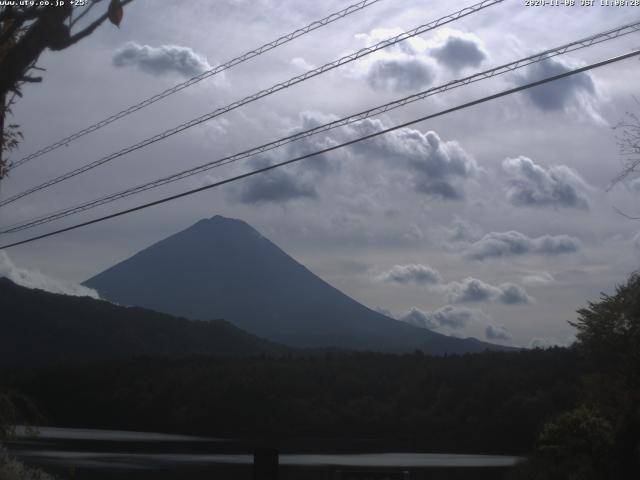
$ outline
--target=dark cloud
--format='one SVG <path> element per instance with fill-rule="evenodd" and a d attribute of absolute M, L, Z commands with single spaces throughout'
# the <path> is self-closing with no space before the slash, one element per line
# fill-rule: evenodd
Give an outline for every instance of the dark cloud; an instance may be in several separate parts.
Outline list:
<path fill-rule="evenodd" d="M 273 170 L 253 176 L 240 183 L 236 189 L 230 190 L 235 198 L 241 202 L 247 204 L 272 203 L 281 203 L 300 198 L 316 198 L 318 195 L 314 184 L 309 179 L 303 178 L 285 167 Z M 269 165 L 269 161 L 262 159 L 251 161 L 252 169 L 262 168 Z"/>
<path fill-rule="evenodd" d="M 501 340 L 503 341 L 512 339 L 510 332 L 505 328 L 501 326 L 496 326 L 489 324 L 485 329 L 485 335 L 487 339 L 492 340 Z"/>
<path fill-rule="evenodd" d="M 461 329 L 474 322 L 485 322 L 488 318 L 482 311 L 468 308 L 448 305 L 432 312 L 425 312 L 417 308 L 411 308 L 407 314 L 400 319 L 400 320 L 422 328 L 432 329 L 437 329 L 443 327 L 453 329 Z"/>
<path fill-rule="evenodd" d="M 412 175 L 413 186 L 415 190 L 433 197 L 445 200 L 456 200 L 464 198 L 463 182 L 476 176 L 480 170 L 475 160 L 455 141 L 443 141 L 436 132 L 430 131 L 423 133 L 418 130 L 409 128 L 404 128 L 399 130 L 352 147 L 353 151 L 367 155 L 374 155 L 384 158 L 391 166 L 408 168 Z M 367 120 L 355 126 L 360 136 L 384 129 L 384 124 L 378 120 Z"/>
<path fill-rule="evenodd" d="M 441 283 L 442 278 L 439 272 L 431 267 L 419 264 L 409 264 L 407 265 L 396 265 L 387 271 L 377 277 L 382 281 L 392 283 L 423 285 L 432 285 Z"/>
<path fill-rule="evenodd" d="M 518 305 L 529 304 L 534 301 L 526 292 L 523 288 L 511 283 L 505 283 L 498 286 L 491 285 L 478 279 L 469 277 L 460 282 L 452 282 L 443 287 L 449 296 L 449 301 L 457 303 L 460 302 L 486 302 L 499 303 L 507 305 Z"/>
<path fill-rule="evenodd" d="M 564 165 L 552 166 L 546 170 L 526 157 L 521 156 L 516 158 L 508 158 L 503 161 L 502 166 L 504 170 L 509 176 L 507 191 L 507 197 L 510 203 L 517 206 L 542 207 L 548 206 L 569 208 L 588 209 L 589 204 L 585 194 L 586 184 L 577 172 Z"/>
<path fill-rule="evenodd" d="M 595 91 L 595 85 L 590 74 L 582 72 L 541 86 L 526 90 L 525 94 L 535 106 L 544 111 L 556 111 L 563 110 L 582 95 L 593 95 Z M 567 72 L 572 69 L 560 60 L 551 58 L 529 66 L 525 72 L 516 76 L 518 82 L 524 84 Z"/>
<path fill-rule="evenodd" d="M 123 47 L 117 50 L 112 57 L 112 63 L 117 67 L 124 67 L 131 66 L 139 68 L 143 72 L 155 75 L 160 75 L 170 73 L 177 73 L 185 77 L 192 77 L 212 68 L 204 57 L 198 54 L 190 48 L 176 45 L 164 45 L 157 47 L 152 47 L 148 45 L 140 45 L 134 42 L 129 42 Z"/>
<path fill-rule="evenodd" d="M 471 36 L 452 35 L 448 36 L 442 45 L 431 50 L 432 56 L 441 64 L 453 70 L 457 71 L 469 67 L 477 67 L 488 57 L 479 40 Z"/>
<path fill-rule="evenodd" d="M 450 183 L 444 180 L 436 181 L 416 182 L 416 190 L 423 193 L 446 200 L 462 200 L 464 197 L 463 192 Z"/>
<path fill-rule="evenodd" d="M 509 231 L 507 232 L 492 232 L 485 235 L 479 240 L 468 246 L 464 252 L 464 257 L 468 259 L 477 260 L 484 260 L 488 258 L 514 256 L 531 254 L 548 255 L 557 255 L 576 252 L 580 247 L 580 243 L 578 239 L 567 235 L 556 235 L 558 236 L 545 235 L 534 239 L 516 231 Z"/>
<path fill-rule="evenodd" d="M 457 217 L 451 222 L 451 227 L 444 229 L 447 235 L 445 239 L 451 242 L 460 242 L 469 243 L 478 240 L 482 235 L 481 228 L 476 224 Z"/>
<path fill-rule="evenodd" d="M 390 91 L 405 91 L 418 90 L 431 84 L 435 78 L 435 73 L 430 65 L 423 60 L 416 58 L 410 58 L 400 57 L 392 59 L 383 59 L 375 61 L 370 67 L 366 77 L 368 82 L 374 89 Z"/>

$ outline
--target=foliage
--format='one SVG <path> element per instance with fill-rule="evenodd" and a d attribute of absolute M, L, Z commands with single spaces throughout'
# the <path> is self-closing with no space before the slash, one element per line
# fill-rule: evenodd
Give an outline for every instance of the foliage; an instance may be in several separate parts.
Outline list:
<path fill-rule="evenodd" d="M 286 353 L 288 349 L 251 335 L 222 320 L 202 321 L 192 321 L 140 308 L 127 308 L 86 297 L 73 297 L 20 287 L 5 279 L 0 279 L 0 304 L 2 308 L 2 334 L 0 338 L 0 366 L 34 366 L 81 363 L 128 358 L 138 355 L 161 356 L 176 356 L 194 354 L 207 354 L 225 356 L 245 356 L 266 353 L 276 355 Z"/>
<path fill-rule="evenodd" d="M 12 436 L 14 432 L 15 418 L 15 407 L 8 394 L 6 393 L 0 393 L 0 440 L 2 440 Z"/>
<path fill-rule="evenodd" d="M 640 276 L 634 273 L 624 285 L 618 286 L 614 295 L 601 294 L 599 302 L 589 302 L 587 307 L 578 310 L 578 320 L 570 323 L 578 330 L 576 350 L 585 362 L 585 370 L 582 375 L 583 393 L 583 406 L 562 414 L 544 425 L 538 441 L 538 448 L 530 461 L 518 469 L 518 479 L 561 479 L 640 478 Z"/>
<path fill-rule="evenodd" d="M 38 469 L 26 466 L 9 456 L 5 449 L 0 446 L 0 479 L 5 480 L 54 480 L 53 477 Z"/>
<path fill-rule="evenodd" d="M 107 20 L 118 26 L 123 16 L 123 6 L 133 0 L 112 0 L 104 13 L 87 24 L 85 20 L 92 10 L 102 0 L 89 0 L 85 2 L 9 2 L 14 4 L 0 6 L 0 92 L 0 180 L 5 175 L 7 167 L 6 160 L 2 154 L 15 148 L 22 137 L 17 124 L 6 125 L 5 121 L 16 96 L 22 97 L 22 88 L 25 83 L 36 83 L 42 81 L 42 77 L 33 75 L 33 71 L 42 70 L 35 65 L 45 48 L 56 51 L 68 48 L 92 33 Z"/>
<path fill-rule="evenodd" d="M 615 428 L 615 460 L 623 475 L 640 475 L 640 275 L 634 273 L 624 285 L 618 286 L 614 295 L 602 295 L 598 303 L 589 303 L 587 307 L 578 311 L 578 320 L 573 324 L 578 330 L 578 350 L 591 365 L 592 374 L 586 379 L 587 390 L 586 395 L 588 400 L 599 408 Z"/>
<path fill-rule="evenodd" d="M 42 422 L 42 418 L 37 412 L 34 405 L 27 399 L 23 396 L 11 391 L 6 392 L 0 392 L 0 441 L 9 440 L 14 436 L 16 423 L 26 423 L 26 419 L 32 420 L 36 423 Z M 0 442 L 0 480 L 53 480 L 53 477 L 35 468 L 27 467 L 10 456 Z M 34 431 L 28 428 L 27 433 Z M 25 407 L 27 415 L 24 416 Z"/>
<path fill-rule="evenodd" d="M 45 410 L 50 424 L 106 428 L 177 432 L 222 437 L 267 437 L 286 440 L 321 437 L 338 439 L 379 438 L 386 447 L 448 452 L 524 453 L 532 450 L 538 425 L 559 412 L 576 407 L 578 396 L 579 361 L 575 352 L 564 348 L 544 351 L 496 352 L 457 356 L 435 357 L 420 354 L 398 355 L 371 353 L 298 353 L 294 356 L 235 359 L 217 359 L 209 357 L 191 357 L 179 359 L 139 359 L 116 363 L 6 372 L 0 380 L 28 394 Z"/>
<path fill-rule="evenodd" d="M 615 295 L 602 294 L 599 302 L 589 302 L 588 307 L 578 310 L 578 320 L 570 323 L 578 330 L 577 336 L 579 348 L 598 370 L 606 374 L 613 381 L 622 381 L 629 389 L 637 391 L 640 386 L 640 275 L 634 273 L 625 285 L 619 286 L 616 290 Z"/>
<path fill-rule="evenodd" d="M 640 119 L 636 113 L 631 112 L 627 112 L 623 120 L 615 126 L 619 133 L 617 139 L 620 153 L 625 159 L 625 163 L 622 170 L 614 180 L 614 184 L 636 176 L 640 173 Z M 636 105 L 640 107 L 640 101 L 636 100 Z"/>

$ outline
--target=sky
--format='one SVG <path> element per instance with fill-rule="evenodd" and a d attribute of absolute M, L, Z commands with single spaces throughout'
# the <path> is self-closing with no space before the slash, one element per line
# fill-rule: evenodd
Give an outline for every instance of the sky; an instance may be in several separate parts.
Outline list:
<path fill-rule="evenodd" d="M 245 220 L 317 275 L 362 303 L 402 321 L 448 334 L 519 346 L 565 345 L 573 341 L 576 310 L 623 283 L 640 263 L 640 225 L 618 213 L 640 214 L 640 180 L 609 187 L 623 165 L 616 137 L 627 112 L 640 113 L 637 57 L 411 126 L 356 145 L 147 210 L 1 252 L 0 273 L 34 286 L 74 294 L 88 294 L 76 284 L 203 218 L 218 214 Z M 524 0 L 506 1 L 269 96 L 1 208 L 0 226 L 20 222 L 182 170 L 584 37 L 640 19 L 639 7 L 526 6 Z M 17 159 L 214 66 L 349 5 L 350 1 L 254 0 L 189 1 L 137 0 L 127 6 L 120 29 L 107 23 L 81 43 L 62 52 L 46 52 L 40 59 L 44 82 L 27 86 L 12 111 L 26 138 L 10 159 Z M 368 8 L 213 77 L 18 168 L 0 186 L 2 199 L 318 66 L 448 14 L 473 2 L 382 0 Z M 509 88 L 640 48 L 640 32 L 416 102 L 406 107 L 78 215 L 68 219 L 2 238 L 5 243 L 210 183 L 434 113 Z"/>

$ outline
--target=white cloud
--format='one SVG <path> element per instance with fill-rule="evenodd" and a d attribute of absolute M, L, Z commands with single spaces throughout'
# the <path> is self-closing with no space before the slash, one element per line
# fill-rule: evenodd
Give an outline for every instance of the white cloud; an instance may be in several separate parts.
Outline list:
<path fill-rule="evenodd" d="M 549 273 L 545 271 L 540 272 L 532 272 L 522 277 L 522 283 L 528 286 L 538 286 L 550 284 L 556 281 L 554 277 Z"/>
<path fill-rule="evenodd" d="M 426 52 L 426 43 L 418 38 L 412 38 L 395 45 L 373 53 L 366 58 L 358 62 L 352 69 L 356 77 L 362 77 L 375 90 L 401 92 L 421 90 L 433 83 L 436 76 L 436 67 L 434 63 Z M 373 46 L 381 41 L 398 35 L 403 32 L 400 28 L 394 29 L 376 29 L 368 34 L 357 34 L 356 38 L 365 42 L 367 46 Z"/>
<path fill-rule="evenodd" d="M 291 64 L 295 67 L 303 71 L 307 71 L 315 69 L 316 67 L 308 62 L 302 57 L 296 57 L 291 60 Z"/>
<path fill-rule="evenodd" d="M 76 284 L 53 278 L 36 271 L 31 271 L 17 267 L 8 256 L 5 251 L 0 251 L 0 277 L 5 277 L 17 284 L 27 288 L 38 289 L 53 293 L 75 296 L 86 296 L 94 298 L 99 298 L 98 294 L 95 290 Z"/>
<path fill-rule="evenodd" d="M 177 45 L 164 45 L 156 47 L 129 42 L 123 47 L 115 51 L 111 61 L 117 67 L 126 67 L 131 66 L 139 68 L 143 72 L 155 75 L 160 75 L 170 73 L 177 73 L 185 77 L 191 77 L 207 71 L 212 68 L 205 57 L 198 54 L 191 48 Z"/>
<path fill-rule="evenodd" d="M 516 231 L 508 231 L 506 232 L 491 232 L 485 235 L 479 240 L 471 244 L 463 253 L 464 258 L 475 260 L 484 260 L 490 258 L 535 254 L 552 256 L 571 253 L 578 251 L 581 245 L 577 238 L 566 235 L 544 235 L 535 239 Z"/>
<path fill-rule="evenodd" d="M 485 329 L 485 335 L 487 339 L 492 340 L 499 340 L 503 341 L 510 340 L 512 337 L 510 333 L 506 328 L 502 326 L 498 326 L 490 324 Z"/>
<path fill-rule="evenodd" d="M 502 167 L 509 177 L 507 191 L 507 197 L 510 203 L 517 206 L 542 207 L 548 206 L 569 208 L 588 209 L 589 204 L 585 193 L 588 188 L 586 183 L 576 171 L 564 165 L 557 165 L 545 169 L 527 157 L 522 156 L 515 158 L 508 158 L 503 161 Z"/>
<path fill-rule="evenodd" d="M 528 348 L 535 349 L 546 349 L 554 347 L 567 347 L 573 344 L 576 340 L 575 336 L 569 336 L 562 339 L 551 337 L 532 338 L 528 344 Z"/>
<path fill-rule="evenodd" d="M 381 274 L 376 278 L 381 281 L 391 283 L 425 285 L 434 285 L 442 282 L 442 278 L 439 272 L 435 269 L 429 266 L 420 264 L 408 264 L 406 265 L 395 265 L 388 271 Z"/>
<path fill-rule="evenodd" d="M 401 317 L 400 320 L 418 327 L 435 330 L 440 328 L 461 329 L 472 323 L 486 323 L 490 318 L 480 310 L 448 305 L 431 312 L 426 312 L 414 307 L 409 310 L 408 313 Z"/>
<path fill-rule="evenodd" d="M 373 310 L 377 312 L 390 318 L 395 319 L 395 318 L 391 311 L 382 307 L 374 307 Z"/>
<path fill-rule="evenodd" d="M 442 287 L 449 297 L 449 301 L 454 303 L 463 302 L 487 302 L 498 303 L 508 305 L 523 305 L 533 303 L 533 300 L 522 287 L 511 283 L 504 283 L 498 286 L 494 286 L 475 278 L 468 277 L 459 282 L 451 282 Z"/>

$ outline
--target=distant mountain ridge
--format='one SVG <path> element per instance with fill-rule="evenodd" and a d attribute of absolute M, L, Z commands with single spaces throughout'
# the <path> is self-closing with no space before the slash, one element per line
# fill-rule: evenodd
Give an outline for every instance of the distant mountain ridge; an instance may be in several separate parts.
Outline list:
<path fill-rule="evenodd" d="M 242 220 L 215 216 L 200 221 L 188 228 L 154 244 L 86 281 L 84 285 L 98 291 L 103 298 L 124 305 L 135 305 L 191 319 L 223 318 L 244 330 L 275 342 L 297 347 L 333 347 L 391 352 L 409 352 L 418 349 L 434 354 L 479 352 L 486 349 L 507 351 L 511 348 L 469 339 L 454 338 L 391 319 L 362 305 L 322 280 Z"/>
<path fill-rule="evenodd" d="M 61 364 L 80 364 L 89 362 L 124 359 L 142 356 L 179 357 L 190 355 L 208 355 L 224 357 L 244 357 L 264 354 L 277 356 L 288 353 L 289 349 L 258 338 L 243 331 L 223 320 L 195 321 L 175 317 L 137 307 L 121 307 L 108 302 L 87 297 L 70 296 L 29 289 L 15 284 L 6 278 L 0 278 L 0 367 L 27 367 L 50 366 Z"/>

